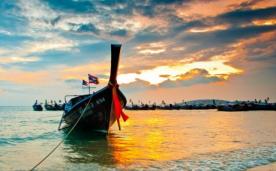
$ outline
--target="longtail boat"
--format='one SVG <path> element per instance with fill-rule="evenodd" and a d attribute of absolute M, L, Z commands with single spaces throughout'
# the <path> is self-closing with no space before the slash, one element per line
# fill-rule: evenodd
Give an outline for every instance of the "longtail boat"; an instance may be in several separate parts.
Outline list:
<path fill-rule="evenodd" d="M 61 122 L 65 122 L 68 127 L 76 125 L 75 129 L 79 130 L 100 131 L 98 132 L 108 133 L 110 127 L 117 121 L 120 130 L 120 118 L 121 116 L 125 122 L 128 118 L 128 116 L 124 114 L 122 109 L 124 108 L 127 102 L 126 98 L 119 88 L 117 81 L 117 74 L 119 62 L 120 55 L 121 45 L 117 45 L 111 44 L 111 63 L 110 78 L 108 84 L 103 88 L 91 94 L 77 96 L 71 99 L 66 103 L 64 111 L 65 111 L 62 117 Z M 60 123 L 59 128 L 60 128 Z"/>
<path fill-rule="evenodd" d="M 35 104 L 32 106 L 34 111 L 43 111 L 43 108 L 41 104 L 39 104 L 37 100 L 36 100 Z"/>

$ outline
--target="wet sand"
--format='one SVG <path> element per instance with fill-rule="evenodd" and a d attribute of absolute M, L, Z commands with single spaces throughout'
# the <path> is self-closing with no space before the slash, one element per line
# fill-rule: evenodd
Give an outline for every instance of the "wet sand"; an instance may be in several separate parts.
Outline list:
<path fill-rule="evenodd" d="M 249 171 L 276 171 L 276 162 L 274 163 L 273 163 L 266 165 L 260 166 L 246 170 Z"/>

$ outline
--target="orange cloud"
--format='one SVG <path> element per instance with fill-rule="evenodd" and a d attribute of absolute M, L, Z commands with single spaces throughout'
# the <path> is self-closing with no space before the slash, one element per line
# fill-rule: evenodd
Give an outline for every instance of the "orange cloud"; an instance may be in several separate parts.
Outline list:
<path fill-rule="evenodd" d="M 255 20 L 252 22 L 253 24 L 258 26 L 262 26 L 266 25 L 267 26 L 272 25 L 276 25 L 276 19 L 263 19 L 261 20 Z"/>
<path fill-rule="evenodd" d="M 219 25 L 206 27 L 198 28 L 193 28 L 187 31 L 189 32 L 196 33 L 209 32 L 221 30 L 225 30 L 229 28 L 229 26 L 225 24 L 223 25 Z"/>
<path fill-rule="evenodd" d="M 251 8 L 254 9 L 262 8 L 266 8 L 276 6 L 276 1 L 270 0 L 259 0 L 261 1 L 256 1 L 256 3 L 254 4 L 252 4 Z"/>
<path fill-rule="evenodd" d="M 208 75 L 208 72 L 206 70 L 198 69 L 193 69 L 191 70 L 186 73 L 179 76 L 179 80 L 187 80 L 191 79 L 196 76 L 199 75 Z"/>
<path fill-rule="evenodd" d="M 241 4 L 247 4 L 247 8 L 256 9 L 262 8 L 266 8 L 276 6 L 276 2 L 275 1 L 267 0 L 257 1 L 253 3 L 249 3 L 251 2 L 247 0 L 228 0 L 226 1 L 203 1 L 205 2 L 199 1 L 191 1 L 190 3 L 186 3 L 181 6 L 176 6 L 175 10 L 177 16 L 185 20 L 186 21 L 190 21 L 201 18 L 208 17 L 213 17 L 218 15 L 221 14 L 232 11 L 234 9 L 239 8 Z"/>
<path fill-rule="evenodd" d="M 110 62 L 108 61 L 102 61 L 104 62 L 96 63 L 91 62 L 88 64 L 82 65 L 70 67 L 61 66 L 59 69 L 60 69 L 60 71 L 59 73 L 61 78 L 65 80 L 66 79 L 87 79 L 87 75 L 88 73 L 96 75 L 99 73 L 103 75 L 109 76 L 110 68 Z M 105 78 L 101 80 L 102 83 L 102 81 L 106 82 Z"/>
<path fill-rule="evenodd" d="M 243 53 L 247 56 L 249 52 L 252 52 L 252 50 L 256 53 L 260 53 L 261 52 L 264 54 L 272 54 L 276 48 L 276 47 L 275 43 L 269 43 L 268 46 L 262 47 L 257 47 L 248 51 L 247 48 L 247 47 L 258 44 L 262 44 L 273 41 L 275 39 L 276 35 L 276 31 L 271 31 L 273 32 L 269 32 L 258 35 L 260 36 L 244 39 L 240 41 L 234 45 L 232 45 L 238 49 L 243 49 L 241 50 L 245 52 Z"/>
<path fill-rule="evenodd" d="M 214 1 L 208 2 L 207 0 L 204 4 L 202 1 L 193 1 L 189 3 L 182 6 L 177 6 L 176 9 L 176 15 L 186 21 L 190 21 L 201 18 L 206 17 L 212 17 L 226 12 L 231 10 L 230 5 L 239 4 L 240 2 L 244 2 L 245 0 L 239 1 L 233 0 L 230 0 L 226 1 Z"/>
<path fill-rule="evenodd" d="M 140 29 L 146 28 L 151 26 L 155 26 L 157 32 L 158 30 L 159 32 L 167 28 L 168 28 L 169 22 L 170 21 L 164 20 L 165 19 L 161 16 L 156 16 L 153 18 L 144 16 L 139 14 L 135 14 L 134 16 L 127 20 L 129 22 L 133 24 L 129 24 L 126 26 L 133 25 L 135 26 L 135 31 L 142 30 Z M 126 28 L 128 28 L 127 26 Z"/>
<path fill-rule="evenodd" d="M 240 40 L 238 42 L 231 44 L 227 47 L 226 48 L 224 53 L 217 55 L 214 56 L 209 59 L 214 60 L 226 60 L 228 64 L 237 66 L 247 71 L 252 70 L 256 70 L 257 66 L 260 69 L 259 67 L 267 67 L 269 63 L 265 62 L 256 62 L 253 64 L 248 64 L 248 60 L 255 61 L 253 60 L 257 58 L 260 59 L 264 58 L 267 56 L 271 56 L 274 52 L 275 54 L 276 45 L 275 43 L 276 31 L 273 31 L 269 32 L 263 33 L 255 37 L 248 38 Z"/>
<path fill-rule="evenodd" d="M 154 54 L 158 54 L 166 51 L 166 48 L 168 44 L 167 44 L 163 42 L 156 42 L 152 43 L 149 43 L 140 45 L 135 48 L 138 50 L 138 53 L 143 54 L 150 54 L 150 55 Z"/>
<path fill-rule="evenodd" d="M 44 84 L 49 78 L 49 73 L 45 71 L 39 71 L 33 72 L 23 71 L 16 69 L 9 69 L 5 70 L 0 68 L 0 73 L 1 77 L 0 80 L 10 81 L 11 82 L 15 83 L 28 84 L 35 85 Z"/>

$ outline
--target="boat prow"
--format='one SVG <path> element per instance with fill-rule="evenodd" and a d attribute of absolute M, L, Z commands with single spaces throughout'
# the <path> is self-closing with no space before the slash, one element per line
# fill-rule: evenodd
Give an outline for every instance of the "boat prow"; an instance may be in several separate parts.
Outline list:
<path fill-rule="evenodd" d="M 103 88 L 98 91 L 93 93 L 94 94 L 89 94 L 77 96 L 71 99 L 65 106 L 65 112 L 62 119 L 67 125 L 69 127 L 76 125 L 75 129 L 83 131 L 84 130 L 90 130 L 104 133 L 108 133 L 109 128 L 111 127 L 118 118 L 113 110 L 113 102 L 114 98 L 113 96 L 114 90 L 117 94 L 120 102 L 121 108 L 125 107 L 127 102 L 126 98 L 121 91 L 120 91 L 116 80 L 119 61 L 121 45 L 111 45 L 111 70 L 109 84 Z"/>

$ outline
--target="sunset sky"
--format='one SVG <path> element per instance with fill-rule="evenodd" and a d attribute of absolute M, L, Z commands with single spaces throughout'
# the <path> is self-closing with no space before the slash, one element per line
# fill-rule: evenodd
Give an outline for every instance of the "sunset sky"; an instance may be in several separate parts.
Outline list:
<path fill-rule="evenodd" d="M 170 102 L 178 102 L 185 100 L 213 98 L 231 100 L 246 100 L 263 99 L 269 96 L 272 101 L 276 101 L 276 0 L 214 0 L 208 1 L 202 0 L 188 1 L 174 0 L 141 0 L 137 1 L 125 0 L 104 0 L 98 1 L 86 0 L 0 0 L 0 105 L 30 105 L 37 99 L 42 102 L 46 99 L 62 100 L 65 94 L 81 94 L 88 93 L 87 89 L 82 89 L 81 80 L 86 79 L 88 73 L 98 76 L 100 80 L 99 89 L 107 84 L 110 67 L 110 43 L 122 43 L 122 49 L 118 81 L 122 90 L 128 98 L 135 102 L 139 100 L 159 103 L 163 100 Z"/>

